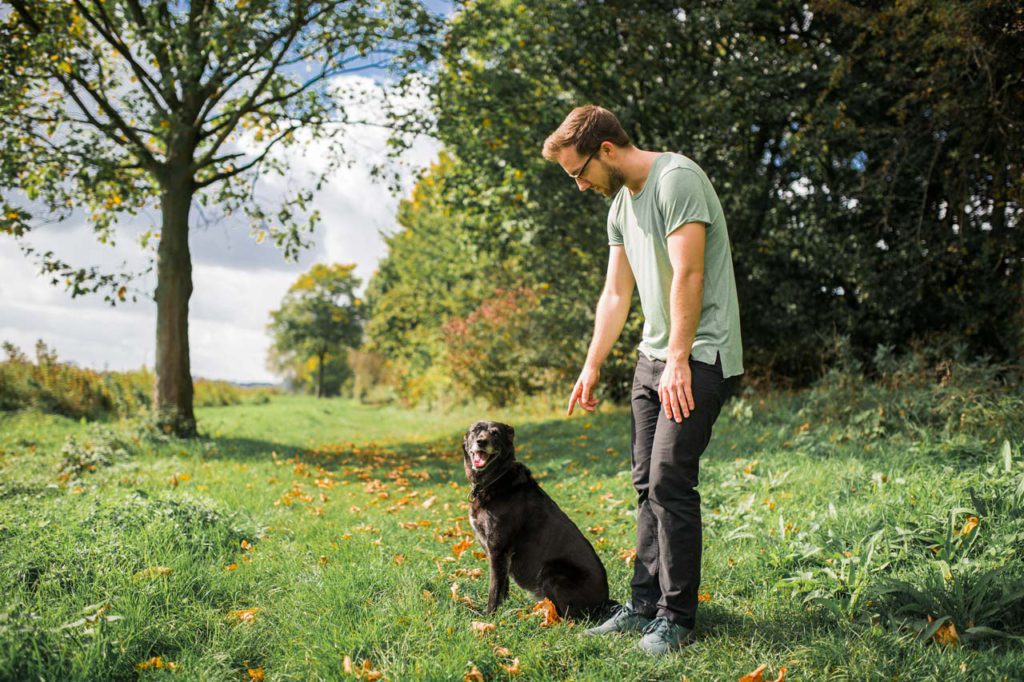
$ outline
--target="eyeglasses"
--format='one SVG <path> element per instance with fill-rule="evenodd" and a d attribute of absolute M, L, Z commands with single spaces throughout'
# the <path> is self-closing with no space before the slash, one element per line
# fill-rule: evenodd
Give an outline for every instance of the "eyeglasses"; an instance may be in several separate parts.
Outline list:
<path fill-rule="evenodd" d="M 589 155 L 587 159 L 579 171 L 574 174 L 569 173 L 569 177 L 574 180 L 579 178 L 582 176 L 590 162 L 593 158 L 600 150 L 600 148 Z"/>

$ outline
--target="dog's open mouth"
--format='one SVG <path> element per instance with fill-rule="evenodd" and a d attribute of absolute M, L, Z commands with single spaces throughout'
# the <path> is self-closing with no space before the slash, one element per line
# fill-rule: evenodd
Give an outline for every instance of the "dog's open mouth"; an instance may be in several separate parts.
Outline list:
<path fill-rule="evenodd" d="M 488 460 L 487 453 L 483 451 L 475 451 L 470 452 L 470 458 L 471 464 L 474 470 L 482 469 L 487 466 Z"/>

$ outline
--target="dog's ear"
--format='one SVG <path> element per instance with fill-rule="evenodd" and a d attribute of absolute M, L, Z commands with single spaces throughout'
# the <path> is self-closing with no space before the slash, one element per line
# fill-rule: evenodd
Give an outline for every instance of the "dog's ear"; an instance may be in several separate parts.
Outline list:
<path fill-rule="evenodd" d="M 501 424 L 502 429 L 506 440 L 507 445 L 511 450 L 514 445 L 515 431 L 513 427 L 508 424 Z"/>

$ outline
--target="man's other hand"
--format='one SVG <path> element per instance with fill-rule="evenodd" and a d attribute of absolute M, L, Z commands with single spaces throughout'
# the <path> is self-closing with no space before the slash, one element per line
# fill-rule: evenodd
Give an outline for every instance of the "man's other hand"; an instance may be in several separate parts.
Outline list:
<path fill-rule="evenodd" d="M 679 362 L 669 360 L 661 376 L 659 387 L 659 395 L 666 417 L 680 423 L 683 418 L 687 418 L 694 409 L 694 401 L 691 386 L 692 377 L 689 363 L 685 361 Z"/>
<path fill-rule="evenodd" d="M 585 367 L 581 373 L 575 385 L 571 395 L 568 407 L 567 416 L 571 416 L 577 403 L 582 409 L 592 412 L 600 401 L 593 396 L 600 376 L 600 370 L 596 368 L 587 368 Z"/>

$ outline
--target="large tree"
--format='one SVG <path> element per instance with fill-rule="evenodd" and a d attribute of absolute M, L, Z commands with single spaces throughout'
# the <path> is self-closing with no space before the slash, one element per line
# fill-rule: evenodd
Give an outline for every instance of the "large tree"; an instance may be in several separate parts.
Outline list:
<path fill-rule="evenodd" d="M 352 95 L 338 87 L 338 77 L 361 70 L 389 68 L 399 77 L 429 58 L 437 22 L 417 0 L 69 0 L 14 0 L 0 27 L 0 231 L 22 239 L 23 249 L 37 258 L 42 271 L 67 284 L 73 296 L 102 290 L 111 303 L 126 299 L 125 277 L 69 263 L 59 254 L 36 252 L 23 238 L 44 222 L 65 219 L 75 210 L 85 210 L 100 240 L 109 241 L 119 220 L 153 207 L 159 210 L 161 224 L 157 254 L 157 309 L 155 407 L 160 423 L 182 436 L 195 433 L 188 342 L 188 305 L 192 290 L 189 221 L 194 202 L 213 205 L 224 215 L 240 214 L 249 219 L 260 240 L 269 237 L 293 259 L 320 217 L 309 206 L 312 197 L 343 157 L 338 128 L 352 122 Z M 269 198 L 257 181 L 266 174 L 286 172 L 279 149 L 316 139 L 327 140 L 327 163 L 319 175 L 289 193 Z"/>

